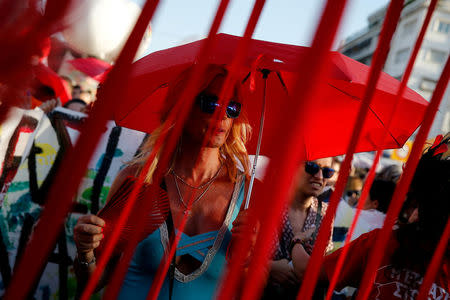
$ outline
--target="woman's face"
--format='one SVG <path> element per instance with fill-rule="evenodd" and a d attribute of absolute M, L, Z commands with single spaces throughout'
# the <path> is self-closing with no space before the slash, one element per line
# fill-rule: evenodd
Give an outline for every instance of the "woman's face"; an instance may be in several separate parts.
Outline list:
<path fill-rule="evenodd" d="M 316 197 L 320 195 L 327 183 L 328 179 L 323 177 L 322 168 L 316 174 L 310 174 L 305 171 L 305 163 L 302 163 L 297 173 L 297 186 L 296 190 L 300 193 L 309 197 L 312 196 Z M 331 168 L 332 162 L 332 158 L 325 158 L 311 161 L 318 164 L 321 168 L 327 167 Z"/>
<path fill-rule="evenodd" d="M 209 127 L 214 125 L 214 121 L 213 114 L 206 113 L 201 110 L 199 105 L 195 103 L 187 122 L 184 131 L 184 137 L 189 139 L 193 142 L 202 144 Z M 225 143 L 233 124 L 233 119 L 229 118 L 225 113 L 221 120 L 217 124 L 215 130 L 211 135 L 206 143 L 206 147 L 220 148 Z M 218 96 L 225 79 L 223 76 L 215 78 L 204 92 L 205 94 Z M 238 99 L 234 95 L 233 100 Z"/>

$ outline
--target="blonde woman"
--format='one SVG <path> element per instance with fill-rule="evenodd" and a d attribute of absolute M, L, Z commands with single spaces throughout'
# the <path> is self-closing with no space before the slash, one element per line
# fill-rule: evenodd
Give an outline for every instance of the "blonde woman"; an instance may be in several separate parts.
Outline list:
<path fill-rule="evenodd" d="M 245 145 L 252 130 L 241 112 L 242 103 L 237 83 L 233 95 L 227 104 L 226 113 L 218 123 L 216 129 L 206 142 L 206 146 L 202 147 L 202 143 L 209 126 L 213 125 L 213 112 L 218 106 L 217 99 L 227 74 L 226 69 L 220 66 L 210 65 L 184 128 L 164 179 L 168 197 L 173 225 L 166 222 L 157 230 L 141 241 L 136 250 L 120 293 L 119 299 L 145 299 L 164 253 L 168 249 L 169 231 L 171 226 L 178 228 L 184 214 L 188 214 L 188 219 L 178 247 L 175 262 L 176 267 L 173 276 L 167 275 L 160 294 L 160 299 L 176 298 L 191 299 L 212 299 L 226 260 L 225 258 L 232 231 L 240 235 L 243 231 L 246 214 L 239 211 L 244 198 L 245 184 L 249 170 L 249 161 Z M 83 283 L 95 269 L 94 249 L 102 242 L 102 228 L 106 223 L 97 216 L 88 215 L 80 218 L 75 228 L 75 239 L 77 247 L 77 273 L 79 282 Z M 161 131 L 157 130 L 142 148 L 142 152 L 118 175 L 111 189 L 110 195 L 114 194 L 128 176 L 138 175 Z M 167 107 L 171 107 L 180 94 L 187 81 L 186 73 L 182 73 L 169 90 L 167 99 L 168 103 Z M 146 176 L 146 181 L 150 183 L 154 172 L 158 164 L 159 153 Z M 192 209 L 187 212 L 187 200 L 194 193 Z M 166 122 L 168 109 L 161 121 Z M 239 221 L 233 222 L 239 213 Z"/>

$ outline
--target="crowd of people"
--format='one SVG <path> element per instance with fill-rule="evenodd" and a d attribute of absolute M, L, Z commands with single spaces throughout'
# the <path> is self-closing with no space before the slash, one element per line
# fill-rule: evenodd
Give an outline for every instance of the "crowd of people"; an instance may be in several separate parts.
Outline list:
<path fill-rule="evenodd" d="M 163 187 L 170 204 L 169 216 L 163 224 L 139 243 L 120 291 L 119 299 L 144 299 L 149 291 L 159 264 L 169 245 L 170 237 L 179 227 L 184 215 L 188 217 L 174 261 L 174 271 L 166 276 L 159 299 L 177 298 L 188 299 L 211 299 L 217 290 L 230 250 L 228 246 L 234 235 L 251 235 L 245 228 L 246 214 L 242 204 L 247 191 L 250 166 L 245 144 L 249 136 L 250 128 L 241 110 L 245 110 L 237 85 L 214 132 L 203 142 L 214 112 L 219 106 L 217 99 L 227 73 L 223 67 L 211 65 L 199 91 L 196 101 L 163 177 Z M 370 299 L 410 299 L 416 296 L 424 275 L 449 216 L 450 161 L 441 153 L 435 154 L 435 146 L 423 155 L 415 174 L 405 206 L 395 228 L 374 283 Z M 338 175 L 342 157 L 300 162 L 294 183 L 295 191 L 284 212 L 281 227 L 274 245 L 272 260 L 268 263 L 268 276 L 263 299 L 295 299 L 301 284 L 323 218 L 327 210 L 327 203 Z M 376 241 L 377 228 L 381 228 L 398 180 L 402 171 L 399 166 L 388 166 L 378 173 L 362 210 L 335 293 L 336 299 L 349 299 L 356 296 L 370 251 Z M 336 244 L 342 244 L 354 215 L 365 178 L 365 173 L 355 169 L 348 181 L 346 192 L 341 199 L 326 251 L 319 284 L 314 297 L 323 299 L 341 251 Z M 80 218 L 74 230 L 78 253 L 75 261 L 76 271 L 81 290 L 96 267 L 96 250 L 103 242 L 103 228 L 107 225 L 101 216 L 87 215 Z M 110 192 L 109 199 L 131 178 L 137 178 L 162 130 L 158 129 L 142 148 L 140 153 L 117 177 Z M 448 248 L 432 288 L 433 299 L 443 299 L 449 296 Z M 186 78 L 181 78 L 169 91 L 168 101 L 178 96 Z M 146 183 L 151 184 L 162 152 L 158 153 L 146 177 Z M 105 272 L 110 272 L 120 257 L 120 253 L 116 253 Z M 98 288 L 106 285 L 111 274 L 105 274 Z M 166 113 L 161 121 L 163 127 L 168 120 Z M 448 145 L 448 136 L 438 145 Z M 192 207 L 186 203 L 191 196 Z"/>
<path fill-rule="evenodd" d="M 145 299 L 155 278 L 156 271 L 183 219 L 187 218 L 170 272 L 165 277 L 158 299 L 210 299 L 215 296 L 228 260 L 236 250 L 232 241 L 247 238 L 254 242 L 260 232 L 250 225 L 248 212 L 243 203 L 249 188 L 251 166 L 246 146 L 251 134 L 251 128 L 244 112 L 249 109 L 242 100 L 239 82 L 234 82 L 233 93 L 223 108 L 223 115 L 215 125 L 214 112 L 222 107 L 217 100 L 229 72 L 222 66 L 210 65 L 197 92 L 194 104 L 167 166 L 160 165 L 160 159 L 165 153 L 159 149 L 145 175 L 145 190 L 156 184 L 160 185 L 169 205 L 168 215 L 163 223 L 139 242 L 119 293 L 119 299 Z M 425 151 L 416 170 L 404 207 L 399 217 L 373 284 L 369 299 L 414 299 L 448 220 L 450 209 L 450 162 L 448 152 L 436 151 L 441 146 L 448 147 L 450 136 L 446 135 L 438 144 Z M 317 236 L 339 173 L 342 157 L 328 157 L 298 163 L 292 196 L 286 204 L 277 236 L 273 243 L 273 253 L 267 267 L 268 273 L 262 299 L 295 299 L 305 275 L 305 271 L 314 248 Z M 338 281 L 334 297 L 338 299 L 350 299 L 356 297 L 370 254 L 383 223 L 402 170 L 399 165 L 391 165 L 380 171 L 373 182 L 352 236 L 348 255 Z M 335 269 L 366 180 L 366 173 L 355 168 L 348 179 L 345 192 L 339 203 L 333 227 L 329 229 L 329 239 L 314 299 L 322 299 Z M 104 241 L 104 227 L 114 225 L 114 220 L 105 221 L 100 215 L 87 214 L 80 217 L 73 230 L 77 251 L 74 264 L 80 293 L 96 269 L 97 251 Z M 161 115 L 161 126 L 151 134 L 136 156 L 117 176 L 109 192 L 107 201 L 111 201 L 141 174 L 159 137 L 175 127 L 168 117 L 173 106 L 186 86 L 188 77 L 183 73 L 169 87 L 165 110 Z M 429 299 L 448 299 L 450 295 L 449 259 L 450 249 L 448 245 L 431 289 Z M 84 92 L 78 84 L 71 87 L 71 99 L 62 106 L 73 111 L 88 113 L 89 105 L 83 98 Z M 97 288 L 106 286 L 122 254 L 119 250 L 111 257 Z M 51 93 L 41 97 L 40 108 L 48 113 L 61 104 Z M 161 182 L 155 182 L 158 168 L 164 168 Z M 45 91 L 40 89 L 32 96 L 40 97 Z M 148 195 L 148 201 L 155 201 L 157 195 Z M 211 135 L 207 134 L 210 126 L 216 126 Z"/>

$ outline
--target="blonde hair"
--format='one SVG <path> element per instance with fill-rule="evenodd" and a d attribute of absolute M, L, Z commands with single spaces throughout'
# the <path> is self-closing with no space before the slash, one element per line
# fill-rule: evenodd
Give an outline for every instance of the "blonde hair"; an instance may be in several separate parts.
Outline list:
<path fill-rule="evenodd" d="M 252 130 L 244 111 L 242 110 L 240 116 L 234 120 L 229 134 L 224 144 L 219 148 L 220 154 L 219 159 L 223 165 L 227 167 L 229 177 L 231 182 L 235 182 L 238 172 L 238 165 L 242 166 L 244 174 L 248 177 L 249 173 L 250 163 L 245 145 L 250 138 Z M 127 164 L 138 166 L 138 172 L 141 171 L 157 141 L 162 136 L 164 136 L 173 129 L 175 123 L 167 124 L 167 119 L 170 111 L 175 105 L 187 83 L 192 67 L 180 74 L 174 82 L 169 85 L 169 89 L 167 94 L 165 108 L 161 115 L 161 125 L 157 128 L 143 144 L 140 149 L 140 153 L 132 160 Z M 203 91 L 207 89 L 214 80 L 219 77 L 226 77 L 228 73 L 224 66 L 216 65 L 209 65 L 202 80 L 199 91 Z M 145 178 L 145 182 L 151 183 L 165 145 L 165 141 L 162 146 L 158 151 L 150 166 Z M 170 161 L 167 173 L 173 169 L 177 156 L 180 150 L 181 136 L 180 137 L 175 150 Z M 234 82 L 234 93 L 241 99 L 239 82 Z M 165 132 L 163 128 L 167 128 Z"/>

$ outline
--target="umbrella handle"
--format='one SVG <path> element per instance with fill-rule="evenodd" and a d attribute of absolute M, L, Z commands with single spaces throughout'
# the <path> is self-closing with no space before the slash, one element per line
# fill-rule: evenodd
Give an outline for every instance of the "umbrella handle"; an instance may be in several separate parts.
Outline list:
<path fill-rule="evenodd" d="M 261 114 L 260 124 L 258 138 L 257 147 L 254 159 L 251 173 L 251 177 L 249 185 L 249 187 L 246 199 L 244 209 L 248 209 L 254 181 L 255 180 L 257 161 L 259 156 L 262 138 L 263 132 L 265 115 L 266 101 L 266 97 L 267 79 L 270 72 L 270 70 L 266 69 L 262 69 L 261 71 L 263 75 L 264 82 L 263 95 L 263 100 Z"/>

